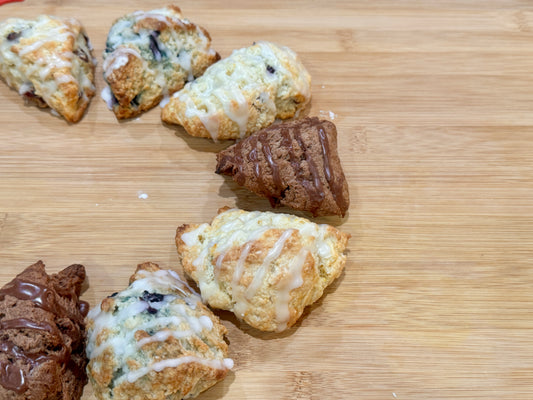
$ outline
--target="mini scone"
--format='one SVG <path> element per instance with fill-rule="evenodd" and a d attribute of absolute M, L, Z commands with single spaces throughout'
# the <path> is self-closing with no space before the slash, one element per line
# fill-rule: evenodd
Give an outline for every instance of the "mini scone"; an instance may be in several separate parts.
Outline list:
<path fill-rule="evenodd" d="M 127 288 L 106 298 L 95 308 L 90 311 L 87 320 L 88 335 L 87 354 L 89 361 L 87 370 L 96 398 L 119 400 L 132 399 L 175 400 L 194 397 L 224 378 L 234 362 L 227 357 L 228 346 L 224 340 L 225 328 L 208 308 L 202 304 L 200 297 L 173 271 L 160 269 L 157 264 L 148 262 L 139 265 Z"/>
<path fill-rule="evenodd" d="M 268 198 L 273 206 L 280 204 L 311 213 L 315 216 L 324 215 L 335 215 L 344 216 L 349 206 L 349 191 L 337 151 L 337 133 L 335 125 L 331 121 L 320 120 L 315 117 L 307 118 L 273 125 L 258 132 L 217 154 L 217 162 L 216 173 L 230 175 L 239 184 L 260 195 Z"/>
<path fill-rule="evenodd" d="M 223 208 L 211 223 L 182 225 L 177 229 L 176 238 L 177 249 L 185 271 L 199 286 L 202 297 L 211 307 L 233 311 L 236 316 L 255 328 L 264 331 L 282 331 L 294 324 L 303 313 L 304 308 L 320 298 L 325 288 L 335 280 L 343 270 L 346 258 L 343 254 L 350 236 L 329 225 L 318 225 L 306 219 L 291 215 Z"/>
<path fill-rule="evenodd" d="M 286 119 L 294 117 L 309 104 L 311 96 L 310 86 L 311 77 L 295 53 L 287 47 L 281 47 L 267 41 L 260 41 L 249 47 L 236 50 L 227 58 L 220 61 L 207 69 L 204 75 L 195 81 L 187 84 L 183 90 L 174 94 L 162 112 L 162 120 L 168 123 L 182 125 L 189 135 L 210 138 L 214 140 L 243 138 L 273 123 L 277 119 Z"/>
<path fill-rule="evenodd" d="M 10 87 L 18 91 L 21 96 L 40 107 L 49 107 L 70 122 L 79 122 L 95 93 L 94 74 L 96 62 L 92 55 L 92 47 L 81 23 L 73 18 L 65 19 L 41 14 L 36 20 L 28 20 L 17 18 L 10 18 L 0 24 L 0 75 Z"/>
<path fill-rule="evenodd" d="M 88 303 L 78 300 L 85 277 L 85 270 L 82 265 L 74 264 L 56 274 L 47 275 L 43 262 L 39 261 L 24 270 L 11 281 L 0 289 L 0 398 L 7 400 L 80 400 L 87 378 L 85 370 L 87 363 L 85 353 L 85 329 L 84 318 L 88 310 Z"/>
<path fill-rule="evenodd" d="M 174 5 L 145 12 L 139 11 L 123 16 L 115 21 L 109 32 L 104 53 L 104 78 L 108 85 L 102 92 L 102 96 L 118 119 L 131 118 L 157 105 L 166 97 L 181 89 L 186 83 L 202 75 L 207 67 L 220 59 L 219 54 L 211 48 L 211 38 L 205 29 L 183 18 L 180 9 Z"/>

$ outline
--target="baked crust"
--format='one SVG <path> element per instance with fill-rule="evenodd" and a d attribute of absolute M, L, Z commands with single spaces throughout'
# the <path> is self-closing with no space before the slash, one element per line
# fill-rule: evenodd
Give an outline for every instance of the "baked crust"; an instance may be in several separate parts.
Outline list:
<path fill-rule="evenodd" d="M 349 191 L 337 151 L 337 133 L 335 125 L 331 122 L 312 117 L 273 125 L 260 131 L 217 154 L 217 162 L 216 173 L 232 176 L 234 181 L 261 196 L 267 197 L 273 206 L 284 205 L 298 210 L 311 212 L 313 216 L 332 215 L 344 216 L 349 206 Z"/>
<path fill-rule="evenodd" d="M 273 123 L 277 119 L 287 119 L 297 116 L 309 104 L 311 97 L 310 85 L 311 77 L 295 53 L 287 47 L 281 47 L 267 41 L 260 41 L 249 47 L 236 50 L 227 58 L 208 68 L 202 77 L 186 85 L 183 90 L 174 94 L 162 112 L 162 120 L 167 123 L 181 125 L 191 136 L 210 138 L 214 140 L 235 139 L 243 138 Z"/>
<path fill-rule="evenodd" d="M 47 275 L 43 261 L 39 261 L 24 270 L 13 280 L 0 289 L 0 373 L 0 398 L 4 400 L 71 400 L 80 399 L 87 380 L 85 369 L 87 362 L 85 355 L 85 333 L 84 318 L 88 307 L 86 303 L 79 301 L 81 287 L 85 279 L 85 268 L 81 265 L 72 265 L 57 274 Z"/>
<path fill-rule="evenodd" d="M 207 307 L 202 304 L 200 298 L 175 272 L 161 269 L 157 264 L 148 262 L 139 265 L 131 278 L 129 287 L 108 297 L 89 313 L 87 325 L 88 329 L 87 354 L 89 358 L 88 372 L 96 398 L 118 400 L 129 399 L 175 400 L 194 397 L 224 378 L 234 362 L 227 358 L 228 345 L 224 340 L 226 329 Z"/>
<path fill-rule="evenodd" d="M 264 331 L 282 331 L 294 324 L 303 313 L 304 308 L 320 298 L 325 288 L 333 282 L 343 270 L 346 258 L 343 254 L 350 236 L 331 226 L 314 224 L 306 219 L 290 215 L 265 212 L 249 212 L 237 209 L 223 208 L 210 224 L 186 224 L 177 228 L 176 245 L 184 270 L 199 286 L 202 297 L 211 307 L 233 311 L 236 316 L 255 328 Z"/>
<path fill-rule="evenodd" d="M 40 107 L 50 107 L 70 122 L 79 122 L 95 93 L 94 76 L 96 61 L 92 55 L 92 47 L 81 23 L 73 18 L 64 19 L 46 15 L 42 15 L 34 20 L 11 18 L 0 24 L 0 75 L 10 87 L 18 91 L 21 96 Z"/>
<path fill-rule="evenodd" d="M 220 59 L 219 54 L 211 48 L 211 39 L 209 33 L 203 28 L 183 18 L 180 9 L 175 6 L 168 6 L 164 8 L 148 11 L 139 11 L 123 16 L 115 21 L 109 32 L 104 53 L 104 78 L 108 85 L 104 90 L 103 97 L 118 119 L 130 118 L 154 107 L 167 97 L 182 88 L 186 82 L 191 81 L 203 74 L 207 67 Z"/>

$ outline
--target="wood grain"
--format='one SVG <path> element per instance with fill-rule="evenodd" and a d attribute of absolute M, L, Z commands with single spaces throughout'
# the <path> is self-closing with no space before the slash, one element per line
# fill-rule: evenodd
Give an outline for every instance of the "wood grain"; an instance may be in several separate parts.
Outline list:
<path fill-rule="evenodd" d="M 261 334 L 243 325 L 228 313 L 219 313 L 229 331 L 230 350 L 237 366 L 227 379 L 199 397 L 203 400 L 226 399 L 533 399 L 533 138 L 533 3 L 526 1 L 392 1 L 230 1 L 196 0 L 179 3 L 185 15 L 209 30 L 215 48 L 224 56 L 261 38 L 287 45 L 299 53 L 314 79 L 312 114 L 334 119 L 339 131 L 339 152 L 349 181 L 352 203 L 346 219 L 321 218 L 352 234 L 346 270 L 318 303 L 308 309 L 300 322 L 285 334 Z M 82 297 L 94 305 L 103 297 L 124 287 L 137 264 L 148 259 L 181 272 L 173 241 L 175 228 L 182 223 L 209 221 L 220 206 L 235 205 L 248 209 L 269 210 L 269 204 L 215 173 L 215 152 L 227 146 L 187 136 L 182 130 L 161 125 L 157 108 L 132 121 L 118 123 L 100 98 L 94 98 L 84 119 L 74 126 L 35 108 L 25 106 L 17 94 L 2 83 L 0 93 L 0 285 L 40 258 L 52 272 L 76 262 L 86 265 L 90 284 Z M 111 21 L 127 12 L 159 7 L 165 3 L 131 0 L 78 2 L 73 0 L 28 0 L 0 7 L 0 19 L 46 13 L 80 18 L 86 27 L 99 62 Z M 92 389 L 87 385 L 83 400 L 93 400 Z M 97 73 L 98 90 L 102 89 L 101 61 Z"/>

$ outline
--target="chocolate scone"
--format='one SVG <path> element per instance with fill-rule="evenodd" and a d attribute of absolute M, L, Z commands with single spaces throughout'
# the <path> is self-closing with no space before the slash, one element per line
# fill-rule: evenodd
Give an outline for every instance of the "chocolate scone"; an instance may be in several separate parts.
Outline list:
<path fill-rule="evenodd" d="M 41 260 L 27 268 L 14 279 L 0 289 L 0 398 L 4 400 L 26 399 L 37 400 L 67 400 L 80 399 L 87 380 L 86 372 L 85 341 L 86 337 L 84 319 L 88 310 L 88 303 L 79 300 L 82 285 L 85 279 L 85 270 L 83 266 L 75 264 L 54 275 L 48 275 Z"/>
<path fill-rule="evenodd" d="M 337 133 L 335 125 L 331 121 L 319 120 L 316 116 L 275 125 L 264 129 L 217 154 L 217 162 L 216 173 L 232 176 L 237 183 L 257 194 L 268 198 L 273 207 L 279 204 L 298 210 L 311 212 L 314 216 L 333 215 L 344 216 L 349 206 L 349 191 L 337 151 Z"/>

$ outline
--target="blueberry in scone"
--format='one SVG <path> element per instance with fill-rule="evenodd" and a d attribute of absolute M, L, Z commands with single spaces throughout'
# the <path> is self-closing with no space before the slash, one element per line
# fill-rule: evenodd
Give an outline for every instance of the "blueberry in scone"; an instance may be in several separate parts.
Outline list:
<path fill-rule="evenodd" d="M 162 120 L 168 123 L 181 125 L 192 136 L 210 138 L 214 140 L 225 139 L 240 139 L 270 125 L 277 119 L 287 119 L 297 116 L 308 104 L 311 98 L 310 84 L 311 77 L 295 53 L 287 47 L 282 47 L 266 41 L 260 41 L 249 47 L 236 50 L 227 58 L 209 67 L 203 76 L 193 82 L 187 84 L 184 89 L 174 94 L 162 112 Z"/>
<path fill-rule="evenodd" d="M 139 11 L 123 16 L 115 21 L 109 32 L 103 57 L 104 78 L 108 86 L 102 91 L 102 96 L 119 120 L 133 117 L 155 106 L 170 95 L 179 90 L 188 82 L 202 75 L 207 67 L 220 59 L 218 53 L 211 48 L 211 38 L 205 29 L 183 18 L 180 9 L 175 6 L 168 6 L 164 8 L 147 11 Z"/>
<path fill-rule="evenodd" d="M 215 315 L 202 303 L 200 298 L 174 271 L 160 269 L 157 264 L 148 262 L 139 265 L 127 288 L 104 299 L 100 305 L 90 311 L 87 319 L 88 335 L 87 354 L 89 361 L 87 370 L 97 399 L 127 400 L 134 399 L 171 400 L 194 397 L 224 378 L 233 365 L 233 361 L 227 357 L 228 347 L 224 339 L 226 329 Z"/>
<path fill-rule="evenodd" d="M 92 48 L 86 33 L 80 22 L 73 18 L 60 18 L 44 14 L 33 20 L 10 18 L 0 24 L 0 76 L 12 88 L 18 91 L 21 96 L 40 107 L 49 107 L 70 122 L 79 122 L 95 92 L 94 79 L 95 59 L 92 55 Z"/>

